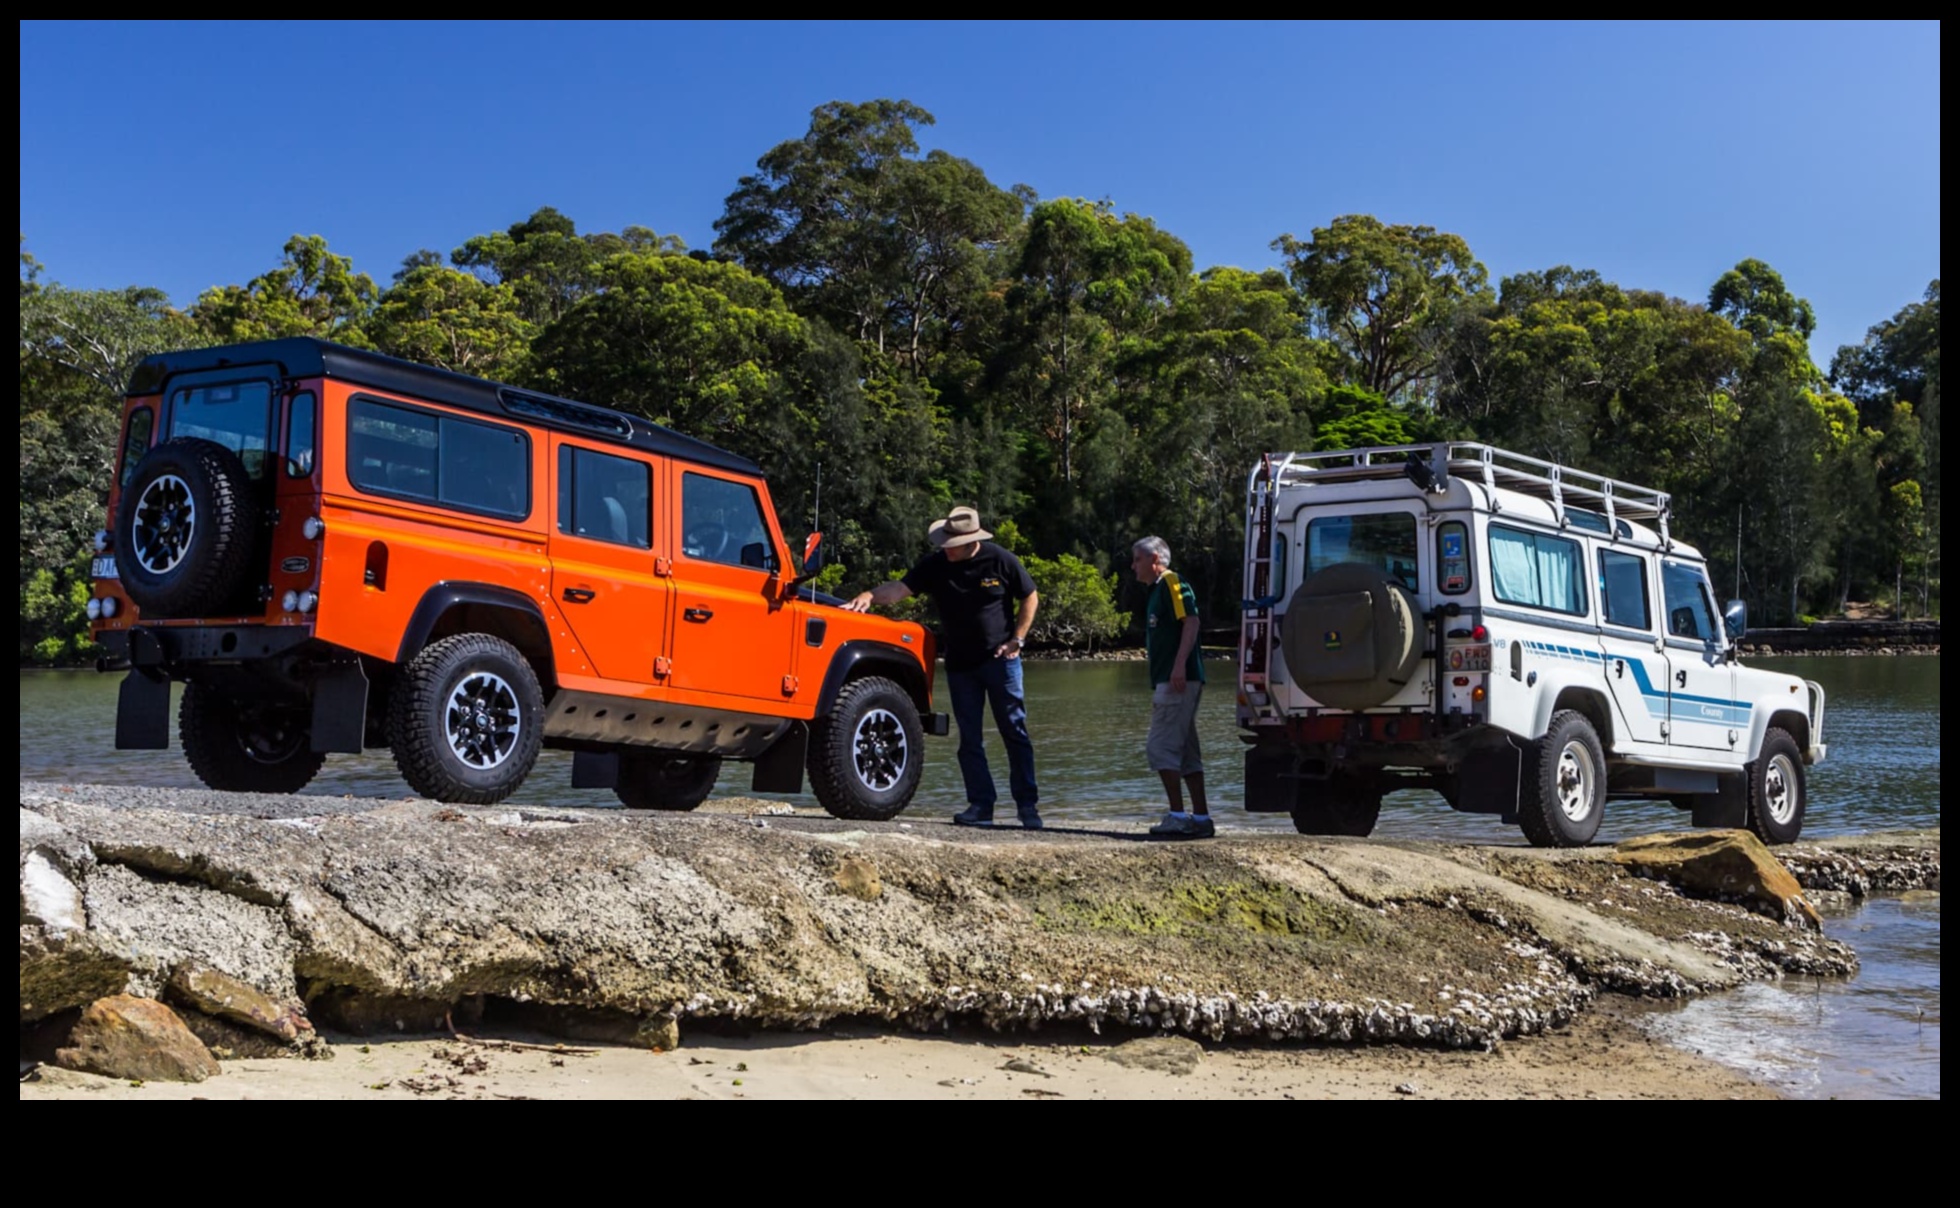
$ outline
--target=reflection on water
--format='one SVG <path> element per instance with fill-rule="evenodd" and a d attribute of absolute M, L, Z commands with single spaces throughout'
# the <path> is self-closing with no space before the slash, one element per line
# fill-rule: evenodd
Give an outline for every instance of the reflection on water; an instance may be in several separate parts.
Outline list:
<path fill-rule="evenodd" d="M 1939 655 L 1891 658 L 1809 658 L 1754 661 L 1824 682 L 1830 696 L 1826 730 L 1831 755 L 1810 774 L 1806 837 L 1938 824 Z M 1162 808 L 1162 788 L 1142 757 L 1148 714 L 1147 676 L 1141 662 L 1034 662 L 1026 670 L 1029 725 L 1035 744 L 1043 811 L 1052 825 L 1148 821 Z M 22 671 L 21 777 L 194 788 L 198 784 L 178 750 L 117 752 L 112 747 L 117 675 Z M 1199 717 L 1211 799 L 1223 827 L 1291 831 L 1286 815 L 1244 813 L 1240 779 L 1243 748 L 1235 722 L 1230 663 L 1214 661 Z M 1404 791 L 1387 797 L 1376 833 L 1390 836 L 1523 843 L 1519 832 L 1489 816 L 1455 813 L 1428 791 Z M 387 751 L 330 756 L 308 793 L 395 797 L 409 794 Z M 570 789 L 570 755 L 547 751 L 521 791 L 521 800 L 542 804 L 607 807 L 617 804 L 610 791 Z M 927 740 L 925 777 L 910 812 L 955 812 L 965 804 L 951 738 Z M 1660 803 L 1612 802 L 1599 834 L 1600 843 L 1689 824 L 1685 812 Z M 747 767 L 730 764 L 718 791 L 724 795 L 747 794 Z M 996 736 L 986 743 L 1005 798 L 1005 762 Z"/>
<path fill-rule="evenodd" d="M 1940 894 L 1915 893 L 1874 899 L 1849 914 L 1825 919 L 1825 932 L 1852 945 L 1860 955 L 1860 974 L 1848 981 L 1801 977 L 1773 983 L 1755 983 L 1649 1017 L 1646 1025 L 1654 1032 L 1803 1098 L 1940 1099 Z"/>
<path fill-rule="evenodd" d="M 1849 983 L 1791 980 L 1712 997 L 1658 1018 L 1656 1025 L 1683 1044 L 1746 1066 L 1806 1097 L 1939 1097 L 1939 896 L 1933 894 L 1875 901 L 1826 927 L 1859 950 L 1864 970 Z M 1828 691 L 1828 760 L 1811 772 L 1805 837 L 1939 825 L 1940 656 L 1751 659 L 1752 663 L 1822 681 Z M 1160 783 L 1142 759 L 1148 708 L 1147 677 L 1141 662 L 1031 663 L 1026 673 L 1029 724 L 1036 746 L 1043 812 L 1051 827 L 1146 823 L 1163 808 Z M 21 673 L 20 751 L 22 779 L 190 787 L 198 785 L 179 751 L 114 751 L 113 730 L 118 676 L 79 671 Z M 1240 785 L 1241 759 L 1229 662 L 1213 662 L 1199 718 L 1211 799 L 1222 829 L 1292 830 L 1285 815 L 1245 813 Z M 1522 844 L 1520 833 L 1491 817 L 1455 813 L 1431 793 L 1409 791 L 1386 798 L 1377 835 Z M 398 798 L 410 794 L 387 752 L 330 756 L 308 793 Z M 909 813 L 952 813 L 965 805 L 951 739 L 928 739 L 925 778 Z M 616 807 L 610 791 L 570 789 L 570 756 L 547 751 L 518 799 L 561 806 Z M 1599 835 L 1600 843 L 1689 824 L 1686 813 L 1662 804 L 1612 802 Z M 718 791 L 728 796 L 747 793 L 746 767 L 731 764 Z M 1005 766 L 996 737 L 986 743 L 1005 797 Z"/>

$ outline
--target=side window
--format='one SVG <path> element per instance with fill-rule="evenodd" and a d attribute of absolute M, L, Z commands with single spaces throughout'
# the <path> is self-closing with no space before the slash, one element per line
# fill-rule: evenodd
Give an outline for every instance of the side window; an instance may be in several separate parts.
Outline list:
<path fill-rule="evenodd" d="M 290 403 L 285 465 L 286 473 L 290 478 L 307 478 L 312 474 L 316 455 L 316 428 L 317 424 L 316 397 L 311 391 L 295 394 Z"/>
<path fill-rule="evenodd" d="M 650 549 L 651 515 L 651 469 L 648 463 L 563 444 L 558 453 L 558 530 L 562 533 L 642 549 Z"/>
<path fill-rule="evenodd" d="M 1467 527 L 1462 521 L 1447 521 L 1437 527 L 1437 571 L 1440 590 L 1446 594 L 1464 594 L 1472 586 Z"/>
<path fill-rule="evenodd" d="M 530 514 L 528 438 L 518 430 L 367 399 L 354 399 L 349 408 L 347 474 L 356 487 L 364 491 L 517 519 Z"/>
<path fill-rule="evenodd" d="M 154 425 L 154 413 L 149 407 L 142 407 L 131 413 L 128 420 L 122 452 L 119 479 L 120 485 L 127 485 L 139 461 L 148 450 Z"/>
<path fill-rule="evenodd" d="M 1602 549 L 1600 553 L 1600 588 L 1602 617 L 1606 624 L 1649 632 L 1651 624 L 1646 558 Z"/>
<path fill-rule="evenodd" d="M 1489 528 L 1490 567 L 1493 593 L 1500 601 L 1581 616 L 1587 611 L 1581 581 L 1583 565 L 1579 544 L 1568 539 L 1494 525 Z"/>
<path fill-rule="evenodd" d="M 1711 640 L 1719 632 L 1700 568 L 1693 565 L 1663 560 L 1663 584 L 1668 636 L 1701 641 Z"/>
<path fill-rule="evenodd" d="M 683 477 L 682 506 L 682 552 L 686 557 L 712 562 L 774 570 L 775 560 L 757 493 L 745 484 L 688 472 Z"/>

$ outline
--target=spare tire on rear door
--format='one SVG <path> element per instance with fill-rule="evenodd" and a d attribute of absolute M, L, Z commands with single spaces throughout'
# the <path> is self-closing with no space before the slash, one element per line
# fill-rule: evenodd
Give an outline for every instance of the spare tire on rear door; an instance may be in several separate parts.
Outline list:
<path fill-rule="evenodd" d="M 235 453 L 219 444 L 198 438 L 177 438 L 153 447 L 138 463 L 121 496 L 114 537 L 117 571 L 124 591 L 148 619 L 207 616 L 233 597 L 248 571 L 258 527 L 258 512 L 244 464 Z"/>
<path fill-rule="evenodd" d="M 1372 565 L 1350 562 L 1327 567 L 1310 576 L 1293 594 L 1281 621 L 1281 642 L 1288 669 L 1299 687 L 1324 706 L 1350 710 L 1366 709 L 1386 702 L 1410 682 L 1424 650 L 1417 602 L 1399 581 Z"/>

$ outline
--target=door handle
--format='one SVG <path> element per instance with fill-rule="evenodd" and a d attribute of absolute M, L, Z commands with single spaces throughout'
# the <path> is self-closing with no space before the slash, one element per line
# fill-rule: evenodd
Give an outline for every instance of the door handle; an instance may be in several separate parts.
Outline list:
<path fill-rule="evenodd" d="M 563 590 L 563 597 L 567 602 L 579 604 L 590 602 L 597 595 L 593 589 L 586 588 L 568 587 Z"/>
<path fill-rule="evenodd" d="M 1685 687 L 1687 675 L 1685 670 L 1676 671 L 1676 678 L 1677 686 Z"/>
<path fill-rule="evenodd" d="M 711 619 L 714 614 L 712 610 L 705 608 L 694 607 L 684 610 L 683 616 L 687 622 L 704 623 Z"/>

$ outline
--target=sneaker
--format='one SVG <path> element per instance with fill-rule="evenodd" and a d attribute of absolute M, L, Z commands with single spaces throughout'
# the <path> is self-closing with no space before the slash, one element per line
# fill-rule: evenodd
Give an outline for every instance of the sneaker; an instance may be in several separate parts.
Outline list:
<path fill-rule="evenodd" d="M 1150 828 L 1148 833 L 1153 836 L 1171 838 L 1209 838 L 1215 836 L 1215 826 L 1209 815 L 1178 814 L 1173 812 L 1166 814 L 1160 822 Z"/>
<path fill-rule="evenodd" d="M 991 810 L 984 810 L 976 805 L 954 815 L 952 820 L 955 826 L 990 828 L 994 825 Z"/>
<path fill-rule="evenodd" d="M 1043 821 L 1038 811 L 1034 809 L 1019 810 L 1019 818 L 1022 828 L 1029 830 L 1043 830 Z"/>

